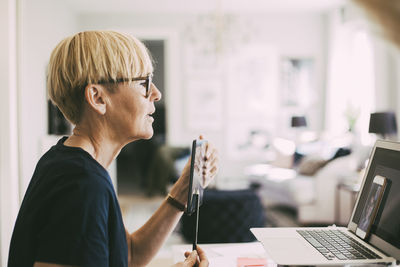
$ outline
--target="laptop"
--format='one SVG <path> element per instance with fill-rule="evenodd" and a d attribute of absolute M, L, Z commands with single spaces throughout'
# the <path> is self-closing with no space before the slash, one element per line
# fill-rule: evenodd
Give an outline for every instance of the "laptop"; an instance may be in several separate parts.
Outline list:
<path fill-rule="evenodd" d="M 334 265 L 380 263 L 392 263 L 400 260 L 400 143 L 378 140 L 372 150 L 357 200 L 347 227 L 338 227 L 334 226 L 324 227 L 276 228 L 251 228 L 250 230 L 263 245 L 267 253 L 274 262 L 280 265 Z"/>

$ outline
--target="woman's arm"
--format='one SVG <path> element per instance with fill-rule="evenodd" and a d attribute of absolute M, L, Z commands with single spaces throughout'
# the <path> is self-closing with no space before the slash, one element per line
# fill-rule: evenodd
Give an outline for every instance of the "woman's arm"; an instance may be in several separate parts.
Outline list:
<path fill-rule="evenodd" d="M 175 227 L 183 213 L 165 201 L 164 201 L 150 219 L 139 229 L 133 233 L 128 235 L 128 243 L 129 255 L 128 259 L 130 259 L 129 266 L 146 266 L 156 254 L 164 243 Z"/>
<path fill-rule="evenodd" d="M 166 239 L 171 233 L 175 227 L 183 213 L 173 206 L 164 200 L 161 205 L 147 222 L 140 228 L 132 234 L 127 233 L 129 266 L 146 266 L 162 246 Z M 190 165 L 186 164 L 182 175 L 173 187 L 170 193 L 176 200 L 183 204 L 187 202 L 188 179 L 186 178 L 186 174 Z"/>
<path fill-rule="evenodd" d="M 127 233 L 129 261 L 129 266 L 146 266 L 156 254 L 175 227 L 183 213 L 165 199 L 161 205 L 148 221 L 140 228 L 132 234 Z M 170 191 L 170 195 L 185 206 L 187 202 L 187 197 L 189 180 L 190 162 L 188 161 L 180 177 Z M 208 163 L 205 172 L 207 175 L 206 185 L 215 177 L 217 170 L 217 164 L 218 162 L 216 150 L 210 145 L 207 146 L 205 159 Z"/>

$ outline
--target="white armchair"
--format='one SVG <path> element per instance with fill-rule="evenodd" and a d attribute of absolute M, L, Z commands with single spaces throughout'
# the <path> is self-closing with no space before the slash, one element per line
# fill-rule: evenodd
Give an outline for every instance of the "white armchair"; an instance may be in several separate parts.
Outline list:
<path fill-rule="evenodd" d="M 335 213 L 338 203 L 336 198 L 337 190 L 337 185 L 344 180 L 349 181 L 355 181 L 359 179 L 359 175 L 356 170 L 357 169 L 358 159 L 353 155 L 348 155 L 350 156 L 340 157 L 330 162 L 318 171 L 314 176 L 309 178 L 314 180 L 313 187 L 314 185 L 314 200 L 309 203 L 305 203 L 298 205 L 297 209 L 299 222 L 304 223 L 318 223 L 327 224 L 336 223 Z M 348 210 L 339 209 L 342 213 L 349 214 Z M 340 219 L 344 217 L 343 215 L 339 215 Z M 348 208 L 351 205 L 347 205 Z"/>

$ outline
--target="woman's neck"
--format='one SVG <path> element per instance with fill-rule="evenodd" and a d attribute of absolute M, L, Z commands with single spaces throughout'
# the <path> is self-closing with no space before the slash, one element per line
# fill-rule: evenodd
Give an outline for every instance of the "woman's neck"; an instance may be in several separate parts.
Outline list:
<path fill-rule="evenodd" d="M 90 127 L 84 127 L 77 125 L 73 130 L 72 134 L 64 143 L 65 146 L 77 147 L 81 148 L 87 152 L 97 161 L 105 168 L 107 169 L 111 162 L 116 158 L 123 146 L 117 142 L 113 141 L 112 138 L 108 137 L 107 132 L 100 129 L 94 129 Z"/>

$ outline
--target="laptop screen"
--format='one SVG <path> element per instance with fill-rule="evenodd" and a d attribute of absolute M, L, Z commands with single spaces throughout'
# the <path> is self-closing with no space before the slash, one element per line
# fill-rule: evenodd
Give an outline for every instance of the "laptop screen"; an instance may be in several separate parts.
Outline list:
<path fill-rule="evenodd" d="M 396 247 L 400 249 L 400 151 L 398 151 L 377 147 L 368 171 L 364 186 L 360 196 L 358 204 L 353 216 L 352 220 L 356 225 L 360 220 L 361 214 L 367 199 L 374 177 L 378 175 L 382 176 L 386 178 L 387 184 L 378 212 L 371 229 L 371 234 L 375 235 Z"/>

